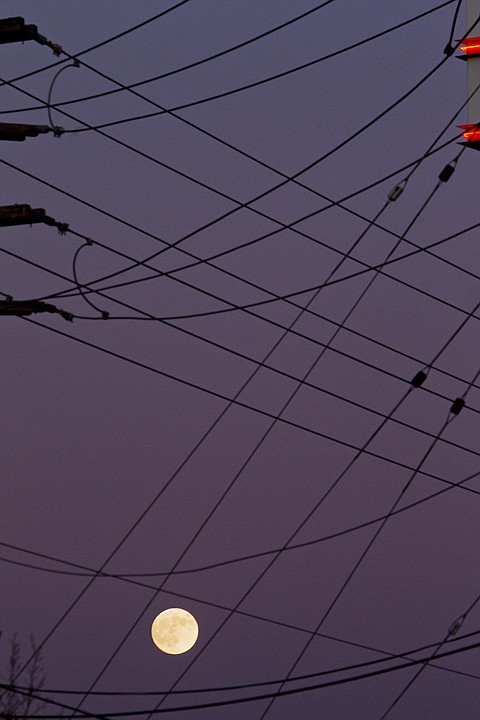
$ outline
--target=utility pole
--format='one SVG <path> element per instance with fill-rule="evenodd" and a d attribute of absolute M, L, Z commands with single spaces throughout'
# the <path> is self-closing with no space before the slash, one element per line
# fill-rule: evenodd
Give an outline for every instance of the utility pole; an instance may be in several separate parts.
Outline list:
<path fill-rule="evenodd" d="M 467 115 L 468 119 L 468 124 L 459 126 L 465 131 L 463 135 L 467 141 L 465 144 L 475 149 L 480 150 L 480 19 L 480 0 L 466 0 L 467 18 L 467 29 L 469 36 L 464 41 L 460 48 L 464 53 L 460 58 L 466 61 L 467 65 L 468 97 Z"/>

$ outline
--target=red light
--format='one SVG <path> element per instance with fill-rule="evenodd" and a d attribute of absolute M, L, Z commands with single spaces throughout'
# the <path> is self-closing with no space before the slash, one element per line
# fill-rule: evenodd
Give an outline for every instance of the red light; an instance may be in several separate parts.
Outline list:
<path fill-rule="evenodd" d="M 474 37 L 470 38 L 466 38 L 460 48 L 463 51 L 468 55 L 473 55 L 480 54 L 480 37 Z"/>
<path fill-rule="evenodd" d="M 480 142 L 480 126 L 477 124 L 470 124 L 466 125 L 457 126 L 464 130 L 463 137 L 469 142 Z"/>

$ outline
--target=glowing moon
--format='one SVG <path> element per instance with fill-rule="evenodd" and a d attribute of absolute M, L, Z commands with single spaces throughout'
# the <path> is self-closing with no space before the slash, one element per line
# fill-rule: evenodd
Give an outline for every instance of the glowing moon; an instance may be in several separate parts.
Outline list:
<path fill-rule="evenodd" d="M 187 611 L 180 608 L 170 608 L 160 613 L 153 622 L 151 632 L 153 641 L 158 648 L 164 652 L 170 654 L 181 654 L 191 649 L 195 643 L 198 637 L 198 625 L 194 617 Z"/>

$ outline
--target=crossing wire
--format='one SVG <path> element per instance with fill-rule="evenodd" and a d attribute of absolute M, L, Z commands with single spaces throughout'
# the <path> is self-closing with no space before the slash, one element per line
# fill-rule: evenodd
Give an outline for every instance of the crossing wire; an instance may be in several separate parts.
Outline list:
<path fill-rule="evenodd" d="M 310 167 L 311 167 L 311 166 L 310 165 Z M 299 172 L 299 174 L 300 174 L 300 173 Z"/>
<path fill-rule="evenodd" d="M 157 108 L 159 111 L 97 125 L 92 128 L 82 128 L 66 132 L 84 132 L 93 129 L 101 129 L 139 120 L 158 116 L 167 113 L 173 115 L 179 120 L 211 136 L 212 135 L 187 120 L 182 116 L 174 114 L 179 110 L 233 95 L 285 77 L 318 64 L 326 60 L 332 59 L 344 53 L 362 46 L 419 20 L 448 5 L 453 0 L 448 0 L 442 4 L 362 40 L 354 43 L 344 48 L 329 53 L 321 57 L 255 82 L 186 104 L 169 109 L 162 106 L 146 96 L 134 91 L 134 88 L 164 78 L 174 73 L 167 73 L 130 85 L 125 85 L 86 63 L 82 64 L 96 74 L 118 86 L 118 90 L 102 93 L 75 101 L 68 101 L 69 103 L 76 102 L 82 102 L 88 99 L 100 97 L 117 92 L 127 91 Z M 55 106 L 59 107 L 68 103 L 61 103 Z M 72 55 L 68 54 L 69 59 L 75 59 Z M 196 63 L 191 65 L 195 67 Z"/>
<path fill-rule="evenodd" d="M 180 67 L 157 76 L 154 80 L 158 80 L 173 75 L 178 74 L 224 56 L 258 41 L 279 31 L 299 21 L 321 9 L 334 0 L 328 0 L 270 29 L 231 47 L 202 59 Z M 82 56 L 146 25 L 190 0 L 184 0 L 174 7 L 108 39 L 75 54 L 75 58 Z M 53 109 L 64 105 L 75 104 L 100 97 L 104 97 L 119 92 L 115 90 L 96 94 L 73 100 L 52 104 Z M 11 79 L 15 83 L 21 80 L 49 69 L 65 62 L 64 59 L 37 70 Z M 42 109 L 43 105 L 31 108 L 22 108 L 14 110 L 0 111 L 0 114 L 28 111 Z M 128 85 L 128 89 L 151 83 L 153 79 Z M 62 54 L 66 55 L 68 60 L 74 57 L 64 52 L 62 47 Z M 83 60 L 82 65 L 89 67 Z"/>
<path fill-rule="evenodd" d="M 98 718 L 98 720 L 108 720 L 112 718 L 134 717 L 138 715 L 150 715 L 177 712 L 182 712 L 247 703 L 271 698 L 274 693 L 264 693 L 260 695 L 189 705 L 166 708 L 140 709 L 132 711 L 112 712 L 105 714 L 99 714 L 79 709 L 78 711 L 72 706 L 56 701 L 44 699 L 51 704 L 73 712 L 72 717 L 77 717 L 74 713 L 79 712 L 81 717 Z M 324 682 L 304 687 L 284 690 L 280 693 L 282 697 L 294 695 L 375 677 L 407 668 L 425 664 L 429 660 L 427 656 L 419 659 L 410 660 L 390 668 L 384 668 L 354 676 Z M 438 659 L 448 657 L 479 648 L 480 642 L 437 654 Z M 40 720 L 60 720 L 64 718 L 65 714 L 37 714 L 34 716 Z M 27 720 L 31 716 L 25 715 L 16 715 L 17 720 Z M 34 696 L 30 692 L 28 696 Z"/>
<path fill-rule="evenodd" d="M 179 556 L 172 569 L 177 567 L 194 544 L 218 508 L 223 502 L 259 449 L 263 444 L 298 392 L 322 358 L 325 351 L 337 334 L 338 329 L 327 345 L 316 358 L 294 390 L 289 394 L 280 411 L 262 434 L 257 442 L 213 507 Z M 292 540 L 320 505 L 329 495 L 360 456 L 406 399 L 415 385 L 413 381 L 409 388 L 392 410 L 370 437 L 362 449 L 346 467 L 331 486 L 327 492 L 290 539 Z M 170 576 L 167 576 L 159 588 L 148 601 L 136 619 L 94 679 L 89 689 L 92 690 L 109 667 L 159 593 Z M 232 614 L 230 613 L 192 661 L 172 685 L 171 689 L 175 688 L 213 639 L 228 621 Z M 280 555 L 276 555 L 269 563 L 242 597 L 237 606 L 241 604 L 274 563 Z M 436 186 L 408 226 L 406 232 L 410 230 L 443 182 L 440 179 Z M 303 307 L 290 324 L 288 330 L 276 342 L 263 361 L 266 362 L 282 341 L 288 332 L 303 315 Z M 363 238 L 371 226 L 369 226 L 357 239 L 346 254 L 329 275 L 329 279 L 334 276 L 344 261 Z M 346 316 L 345 321 L 355 309 L 377 276 L 378 272 L 372 279 Z M 395 198 L 391 193 L 386 202 L 376 216 L 375 221 Z M 245 388 L 256 375 L 256 369 L 242 386 L 240 392 Z M 308 300 L 306 307 L 310 306 L 318 297 L 320 289 Z M 77 705 L 79 709 L 88 696 L 88 690 Z M 435 436 L 430 446 L 432 450 L 439 438 Z M 377 534 L 384 528 L 382 523 Z M 161 705 L 167 694 L 157 706 Z M 437 353 L 437 359 L 441 353 Z"/>

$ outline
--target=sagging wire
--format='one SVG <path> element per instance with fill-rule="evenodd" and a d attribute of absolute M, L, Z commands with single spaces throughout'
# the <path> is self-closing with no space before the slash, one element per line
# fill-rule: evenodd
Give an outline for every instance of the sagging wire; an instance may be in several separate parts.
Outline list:
<path fill-rule="evenodd" d="M 79 255 L 82 249 L 92 246 L 93 242 L 90 238 L 86 238 L 86 242 L 78 247 L 74 255 L 72 265 L 72 272 L 78 292 L 86 303 L 100 314 L 100 319 L 105 320 L 109 319 L 110 313 L 101 309 L 88 298 L 83 285 L 79 282 L 77 274 L 77 263 Z"/>
<path fill-rule="evenodd" d="M 65 132 L 64 128 L 54 125 L 52 118 L 52 105 L 51 101 L 53 89 L 56 82 L 61 73 L 65 71 L 66 69 L 74 67 L 76 68 L 80 67 L 80 61 L 76 58 L 72 58 L 72 63 L 64 66 L 57 71 L 52 80 L 49 89 L 47 99 L 47 104 L 46 108 L 50 125 L 55 137 L 59 137 Z"/>
<path fill-rule="evenodd" d="M 21 553 L 71 567 L 77 570 L 63 570 L 1 557 L 0 561 L 7 563 L 50 574 L 56 574 L 77 577 L 93 577 L 98 572 L 93 568 L 61 558 L 22 547 L 0 540 L 0 546 Z M 480 470 L 455 483 L 445 478 L 433 478 L 447 485 L 443 488 L 395 510 L 390 516 L 400 515 L 454 489 L 460 489 L 471 494 L 480 496 L 480 491 L 464 485 L 480 476 Z M 179 569 L 171 573 L 172 576 L 197 574 L 214 569 L 269 556 L 279 552 L 279 548 L 273 548 L 204 565 Z M 284 551 L 293 551 L 321 544 L 345 536 L 376 524 L 385 519 L 386 515 L 382 515 L 363 522 L 314 539 L 289 545 Z M 144 582 L 145 579 L 162 577 L 168 575 L 168 571 L 147 572 L 143 573 L 108 572 L 102 571 L 101 577 L 117 580 L 138 585 L 150 589 L 155 590 L 157 586 Z M 223 605 L 213 604 L 195 597 L 188 596 L 171 592 L 171 594 L 225 610 L 232 609 Z M 276 620 L 237 610 L 236 613 L 278 625 Z M 282 626 L 294 629 L 299 629 L 299 627 L 281 622 Z"/>
<path fill-rule="evenodd" d="M 308 378 L 310 374 L 317 365 L 333 339 L 332 337 L 329 344 L 323 348 L 296 388 L 283 405 L 279 413 L 265 431 L 208 515 L 189 542 L 173 566 L 174 571 L 194 543 L 217 509 L 261 446 L 276 423 L 280 419 L 299 389 Z M 395 405 L 389 415 L 385 417 L 364 446 L 357 453 L 304 520 L 287 542 L 287 547 L 307 521 L 339 483 L 352 466 L 395 413 L 416 386 L 410 383 L 409 388 Z M 89 693 L 96 685 L 159 593 L 171 575 L 167 575 L 159 587 L 148 601 L 133 624 L 129 629 L 93 681 L 88 690 L 77 705 L 77 709 L 81 708 Z M 233 610 L 226 617 L 194 659 L 187 666 L 170 688 L 172 691 L 228 621 L 232 615 L 276 561 L 281 553 L 276 554 L 240 599 Z M 400 182 L 388 195 L 386 201 L 375 217 L 364 230 L 329 275 L 329 279 L 334 275 L 342 264 L 351 254 L 353 250 L 367 233 L 373 224 L 391 203 L 396 201 L 403 192 L 406 182 Z M 344 588 L 389 518 L 389 513 L 367 547 L 344 585 Z M 441 184 L 440 179 L 433 191 L 412 220 L 404 234 L 412 227 Z M 321 287 L 307 303 L 290 325 L 290 329 L 317 298 L 321 291 Z M 378 275 L 377 273 L 348 314 L 347 319 Z M 440 438 L 437 434 L 431 443 L 424 460 Z M 155 710 L 159 708 L 167 696 L 168 692 L 158 703 Z M 421 468 L 415 468 L 411 477 L 415 477 Z M 275 349 L 286 334 L 279 338 L 274 348 Z M 397 502 L 390 512 L 394 511 L 400 501 L 400 496 Z M 306 650 L 312 639 L 312 634 L 302 654 Z"/>

